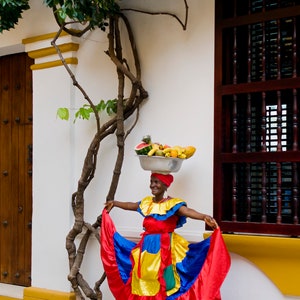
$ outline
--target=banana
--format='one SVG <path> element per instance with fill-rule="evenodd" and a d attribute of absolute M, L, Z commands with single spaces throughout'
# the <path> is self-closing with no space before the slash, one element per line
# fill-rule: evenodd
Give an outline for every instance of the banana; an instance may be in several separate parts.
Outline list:
<path fill-rule="evenodd" d="M 163 151 L 164 154 L 168 154 L 167 153 L 171 152 L 172 148 L 172 147 L 168 148 L 165 148 Z"/>
<path fill-rule="evenodd" d="M 160 148 L 159 144 L 155 143 L 153 143 L 151 144 L 153 149 L 158 150 Z"/>
<path fill-rule="evenodd" d="M 180 146 L 176 146 L 172 147 L 174 149 L 172 150 L 176 150 L 178 154 L 177 156 L 181 156 L 182 152 L 183 154 L 182 149 L 184 149 Z"/>
<path fill-rule="evenodd" d="M 157 149 L 153 148 L 148 152 L 147 156 L 148 155 L 149 156 L 153 156 L 155 153 Z"/>

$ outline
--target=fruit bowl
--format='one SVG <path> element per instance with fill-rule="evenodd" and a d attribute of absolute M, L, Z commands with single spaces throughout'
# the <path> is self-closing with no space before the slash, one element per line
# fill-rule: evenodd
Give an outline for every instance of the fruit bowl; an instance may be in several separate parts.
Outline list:
<path fill-rule="evenodd" d="M 175 158 L 167 157 L 156 156 L 138 155 L 140 162 L 141 167 L 145 170 L 149 170 L 153 172 L 159 173 L 166 174 L 174 172 L 178 172 L 180 170 L 182 163 L 184 159 Z"/>

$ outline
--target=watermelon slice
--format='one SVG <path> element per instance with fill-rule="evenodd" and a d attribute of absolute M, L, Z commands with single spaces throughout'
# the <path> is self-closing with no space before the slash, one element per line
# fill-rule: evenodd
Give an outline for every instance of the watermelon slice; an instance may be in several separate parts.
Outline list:
<path fill-rule="evenodd" d="M 136 151 L 137 155 L 147 155 L 150 150 L 152 149 L 152 145 L 144 142 L 143 142 L 139 144 L 135 147 L 135 153 Z"/>

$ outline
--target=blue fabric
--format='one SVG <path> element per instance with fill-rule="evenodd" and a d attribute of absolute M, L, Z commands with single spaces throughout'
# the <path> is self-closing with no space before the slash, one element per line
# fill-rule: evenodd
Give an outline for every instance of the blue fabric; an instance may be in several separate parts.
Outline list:
<path fill-rule="evenodd" d="M 198 243 L 194 243 L 189 245 L 189 249 L 186 254 L 186 256 L 181 263 L 176 264 L 177 271 L 180 277 L 181 282 L 181 286 L 179 290 L 174 294 L 166 298 L 168 300 L 172 300 L 183 294 L 190 289 L 200 272 L 202 268 L 206 258 L 209 249 L 210 243 L 210 237 Z M 114 244 L 117 262 L 121 278 L 125 285 L 128 280 L 132 269 L 132 264 L 130 258 L 130 254 L 132 250 L 137 244 L 123 237 L 117 232 L 115 232 L 114 237 Z M 142 251 L 146 250 L 150 253 L 157 253 L 160 249 L 160 234 L 153 234 L 151 235 L 146 235 L 144 238 L 143 249 Z"/>
<path fill-rule="evenodd" d="M 115 251 L 116 259 L 121 277 L 125 285 L 128 280 L 130 276 L 130 273 L 132 269 L 132 264 L 130 259 L 130 255 L 132 250 L 136 245 L 137 244 L 123 237 L 117 232 L 115 232 L 113 237 L 114 241 L 114 247 Z"/>
<path fill-rule="evenodd" d="M 155 254 L 159 252 L 161 247 L 160 242 L 160 234 L 152 234 L 150 235 L 146 235 L 144 236 L 144 240 L 142 246 L 142 252 L 146 250 L 149 253 Z"/>
<path fill-rule="evenodd" d="M 174 300 L 180 298 L 187 300 L 192 299 L 221 299 L 220 292 L 221 285 L 230 267 L 230 256 L 227 250 L 221 234 L 220 227 L 213 232 L 212 237 L 199 243 L 188 245 L 188 248 L 185 247 L 186 243 L 183 239 L 178 237 L 178 241 L 179 245 L 171 242 L 169 250 L 163 247 L 161 253 L 163 261 L 159 270 L 159 279 L 162 289 L 155 295 L 148 298 L 150 299 L 157 299 Z M 115 298 L 120 300 L 137 299 L 145 299 L 149 296 L 138 295 L 132 294 L 130 280 L 131 282 L 132 267 L 130 254 L 135 247 L 142 246 L 143 241 L 139 242 L 138 245 L 122 237 L 120 234 L 116 233 L 116 229 L 105 207 L 102 212 L 101 241 L 101 255 L 109 286 Z M 163 276 L 167 276 L 167 283 L 172 284 L 172 270 L 168 265 L 170 262 L 170 254 L 176 255 L 174 251 L 179 251 L 177 259 L 183 259 L 175 265 L 176 271 L 180 279 L 181 288 L 171 296 L 167 296 L 164 286 Z M 152 239 L 153 245 L 149 248 L 156 252 L 157 248 L 155 244 L 156 237 Z M 149 225 L 155 226 L 155 218 L 150 218 L 151 221 Z M 172 218 L 172 223 L 174 228 L 176 219 Z M 165 241 L 166 236 L 164 235 L 160 238 Z M 147 233 L 143 236 L 151 235 L 151 233 Z M 179 241 L 183 241 L 183 245 L 181 246 Z M 162 226 L 160 222 L 156 226 Z M 180 248 L 172 247 L 177 245 Z M 198 264 L 197 259 L 201 260 Z M 149 267 L 151 272 L 151 265 Z M 181 251 L 184 251 L 184 255 Z M 143 292 L 138 294 L 144 294 Z"/>
<path fill-rule="evenodd" d="M 189 249 L 186 254 L 186 256 L 180 264 L 179 262 L 176 266 L 178 273 L 180 277 L 181 283 L 180 289 L 172 295 L 166 298 L 167 300 L 171 300 L 175 299 L 182 294 L 189 290 L 195 281 L 201 270 L 206 259 L 207 255 L 210 245 L 210 237 L 200 242 L 189 245 Z"/>
<path fill-rule="evenodd" d="M 194 283 L 200 273 L 207 256 L 210 245 L 210 237 L 200 242 L 189 244 L 188 249 L 184 258 L 181 262 L 176 264 L 177 273 L 180 277 L 180 287 L 177 292 L 166 298 L 168 300 L 173 300 L 177 298 L 188 291 Z M 117 232 L 114 232 L 114 244 L 116 259 L 120 275 L 125 285 L 129 279 L 132 269 L 132 264 L 130 258 L 131 252 L 136 245 L 137 244 L 126 239 Z M 161 248 L 161 234 L 147 234 L 143 236 L 142 247 L 141 251 L 147 251 L 148 253 L 157 254 Z M 184 201 L 173 206 L 165 215 L 153 214 L 148 215 L 159 221 L 164 221 L 175 214 L 181 206 L 186 205 Z M 186 217 L 179 216 L 179 219 L 177 223 L 177 228 L 182 226 L 186 221 Z M 139 207 L 138 212 L 145 217 Z"/>

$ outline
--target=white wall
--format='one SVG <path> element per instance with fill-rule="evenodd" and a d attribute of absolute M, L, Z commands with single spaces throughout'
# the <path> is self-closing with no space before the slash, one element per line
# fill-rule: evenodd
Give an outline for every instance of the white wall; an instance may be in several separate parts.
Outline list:
<path fill-rule="evenodd" d="M 288 297 L 284 297 L 275 285 L 270 281 L 266 275 L 253 264 L 249 261 L 242 257 L 236 254 L 231 253 L 231 258 L 232 262 L 230 271 L 228 275 L 225 280 L 221 289 L 221 293 L 223 297 L 222 300 L 249 300 L 253 299 L 258 300 L 274 300 L 293 299 Z"/>
<path fill-rule="evenodd" d="M 173 145 L 193 145 L 197 147 L 197 152 L 193 158 L 183 163 L 182 170 L 175 175 L 175 182 L 169 190 L 171 194 L 185 198 L 191 206 L 199 210 L 212 214 L 212 167 L 213 145 L 213 51 L 213 38 L 214 34 L 213 5 L 210 1 L 190 1 L 190 17 L 187 31 L 183 31 L 175 19 L 164 16 L 141 16 L 135 13 L 127 14 L 133 23 L 142 64 L 142 77 L 144 86 L 149 93 L 149 98 L 142 107 L 140 116 L 141 120 L 127 141 L 126 156 L 122 176 L 117 195 L 117 199 L 137 201 L 149 192 L 149 173 L 142 170 L 133 150 L 135 145 L 140 142 L 143 135 L 151 134 L 153 140 Z M 94 99 L 116 97 L 116 75 L 108 57 L 102 55 L 107 48 L 105 41 L 105 36 L 96 32 L 87 36 L 79 51 L 79 58 L 80 64 L 77 68 L 78 79 L 90 92 Z M 98 205 L 101 210 L 107 192 L 107 188 L 100 190 L 100 195 L 96 190 L 98 185 L 97 180 L 109 184 L 112 172 L 107 174 L 107 170 L 112 170 L 114 159 L 106 159 L 101 170 L 102 162 L 96 174 L 101 179 L 95 178 L 91 188 L 91 196 L 103 199 Z M 201 232 L 204 228 L 204 224 L 190 221 L 184 229 L 192 237 L 201 237 Z M 139 218 L 134 216 L 128 220 L 124 219 L 119 225 L 121 229 L 126 228 L 137 231 L 136 222 Z M 182 14 L 183 10 L 182 3 L 178 3 L 177 7 L 173 4 L 173 10 Z M 77 124 L 76 129 L 79 133 L 77 141 L 82 144 L 82 135 L 81 130 Z M 113 140 L 101 153 L 116 144 Z M 97 80 L 91 80 L 91 74 L 97 74 Z M 99 211 L 91 209 L 91 218 Z M 132 118 L 126 125 L 129 129 L 133 122 Z M 199 12 L 203 12 L 203 18 L 198 18 Z M 102 83 L 101 89 L 94 89 Z M 82 166 L 78 165 L 78 175 Z M 123 213 L 115 211 L 116 216 Z M 108 75 L 106 67 L 110 70 Z M 108 156 L 109 152 L 102 155 Z M 113 77 L 109 75 L 113 71 Z M 88 65 L 89 69 L 84 68 Z"/>
<path fill-rule="evenodd" d="M 214 0 L 189 0 L 189 22 L 187 30 L 183 31 L 175 19 L 165 16 L 153 16 L 128 13 L 128 17 L 132 22 L 142 65 L 142 81 L 150 96 L 140 111 L 140 121 L 126 141 L 126 155 L 116 199 L 128 201 L 137 201 L 149 193 L 149 172 L 143 171 L 133 150 L 144 134 L 151 134 L 153 140 L 169 144 L 193 145 L 198 147 L 194 157 L 184 162 L 181 171 L 175 174 L 175 181 L 169 190 L 169 194 L 184 198 L 190 206 L 202 212 L 213 214 L 213 115 L 214 89 Z M 58 120 L 55 115 L 58 107 L 68 106 L 73 112 L 84 103 L 80 94 L 74 89 L 63 67 L 34 71 L 34 200 L 33 230 L 32 243 L 33 247 L 32 278 L 32 286 L 64 291 L 69 291 L 67 254 L 65 248 L 65 236 L 73 224 L 70 201 L 72 192 L 75 191 L 88 145 L 94 132 L 93 122 L 78 121 L 74 124 Z M 74 70 L 78 80 L 95 102 L 116 97 L 117 80 L 114 67 L 104 52 L 107 48 L 106 34 L 99 30 L 87 34 L 79 40 L 80 46 L 78 53 L 79 64 Z M 272 300 L 287 299 L 279 293 L 276 287 L 254 266 L 237 255 L 232 254 L 232 268 L 222 288 L 223 299 L 238 300 L 268 299 Z M 93 223 L 102 210 L 111 179 L 115 159 L 116 143 L 115 138 L 110 138 L 100 150 L 99 165 L 94 179 L 86 193 L 86 221 Z M 49 10 L 42 7 L 40 0 L 32 0 L 32 10 L 26 13 L 17 28 L 0 36 L 0 55 L 11 53 L 15 47 L 20 46 L 21 39 L 54 31 L 56 27 Z M 94 238 L 88 245 L 88 253 L 81 270 L 92 286 L 101 274 L 102 268 L 99 257 L 99 246 Z M 111 212 L 120 233 L 138 236 L 141 229 L 142 218 L 136 213 L 117 210 Z M 201 240 L 204 229 L 204 223 L 189 220 L 185 227 L 179 232 L 191 240 Z M 184 17 L 184 9 L 182 1 L 165 0 L 165 9 Z M 125 1 L 129 5 L 137 2 L 142 7 L 148 7 L 154 10 L 162 6 L 162 1 L 132 1 Z M 112 299 L 105 282 L 103 289 L 105 299 Z M 126 122 L 126 129 L 130 128 L 134 120 L 132 118 Z M 125 43 L 124 52 L 128 52 L 128 44 Z"/>

